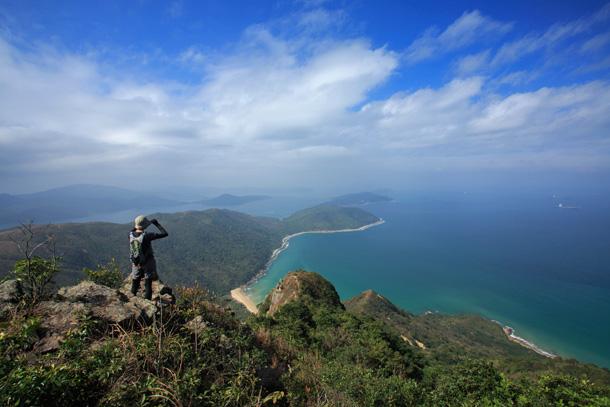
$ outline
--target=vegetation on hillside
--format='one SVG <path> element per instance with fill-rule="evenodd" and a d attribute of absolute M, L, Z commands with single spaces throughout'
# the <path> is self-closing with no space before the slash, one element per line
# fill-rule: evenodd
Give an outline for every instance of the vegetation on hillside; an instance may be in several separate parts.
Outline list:
<path fill-rule="evenodd" d="M 280 246 L 282 237 L 287 234 L 305 230 L 336 229 L 359 227 L 377 220 L 375 216 L 357 208 L 340 208 L 326 205 L 302 211 L 282 221 L 272 218 L 256 217 L 228 210 L 215 209 L 169 214 L 155 214 L 150 216 L 158 219 L 169 232 L 170 238 L 153 242 L 160 278 L 168 283 L 189 285 L 199 283 L 217 293 L 223 294 L 240 285 L 245 283 L 263 268 L 269 259 L 273 250 Z M 38 241 L 44 241 L 51 234 L 54 238 L 54 249 L 62 258 L 63 272 L 56 277 L 59 284 L 73 283 L 81 278 L 83 268 L 94 269 L 100 264 L 108 263 L 113 257 L 125 275 L 130 272 L 128 241 L 130 225 L 99 222 L 74 224 L 61 224 L 45 226 L 32 226 Z M 0 233 L 0 277 L 7 274 L 17 260 L 22 257 L 13 240 L 20 238 L 20 230 L 14 229 Z"/>
<path fill-rule="evenodd" d="M 322 230 L 353 229 L 376 222 L 379 218 L 370 213 L 358 208 L 341 207 L 328 204 L 324 204 L 299 211 L 288 217 L 282 220 L 281 229 L 286 234 L 296 233 L 301 231 Z"/>
<path fill-rule="evenodd" d="M 23 309 L 0 323 L 0 405 L 91 406 L 270 406 L 553 406 L 610 406 L 610 387 L 598 385 L 586 379 L 554 373 L 514 381 L 499 370 L 497 362 L 468 358 L 443 365 L 430 354 L 408 344 L 385 320 L 346 311 L 330 283 L 314 273 L 299 272 L 292 275 L 296 285 L 286 284 L 281 290 L 295 290 L 296 295 L 284 296 L 280 308 L 273 316 L 261 315 L 241 322 L 217 299 L 200 287 L 178 289 L 178 303 L 158 308 L 156 317 L 147 325 L 105 325 L 97 318 L 85 317 L 69 333 L 58 350 L 44 354 L 33 353 L 33 345 L 42 333 L 40 316 L 30 309 Z"/>
<path fill-rule="evenodd" d="M 353 314 L 371 317 L 378 320 L 382 320 L 398 334 L 416 346 L 418 342 L 426 348 L 421 351 L 430 357 L 430 363 L 445 366 L 458 364 L 468 359 L 479 359 L 491 362 L 503 373 L 516 380 L 526 377 L 532 378 L 548 373 L 561 373 L 580 378 L 586 378 L 598 383 L 610 386 L 610 372 L 597 366 L 559 357 L 552 359 L 538 354 L 516 343 L 509 341 L 499 324 L 477 315 L 448 315 L 436 313 L 427 313 L 420 315 L 415 315 L 399 309 L 387 299 L 374 291 L 369 290 L 345 302 L 346 309 Z"/>

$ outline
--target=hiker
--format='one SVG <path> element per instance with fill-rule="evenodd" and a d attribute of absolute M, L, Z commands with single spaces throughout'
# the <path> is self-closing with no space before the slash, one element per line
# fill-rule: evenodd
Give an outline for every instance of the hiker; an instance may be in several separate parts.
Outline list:
<path fill-rule="evenodd" d="M 130 251 L 132 266 L 132 274 L 131 272 L 132 284 L 131 291 L 135 296 L 140 286 L 141 279 L 144 278 L 145 290 L 145 298 L 151 301 L 152 295 L 152 281 L 158 279 L 155 260 L 151 242 L 154 240 L 163 238 L 168 236 L 167 232 L 159 223 L 156 219 L 148 220 L 145 216 L 141 215 L 135 218 L 134 225 L 134 229 L 129 233 L 130 247 Z M 144 231 L 150 224 L 154 224 L 161 233 L 149 232 Z"/>

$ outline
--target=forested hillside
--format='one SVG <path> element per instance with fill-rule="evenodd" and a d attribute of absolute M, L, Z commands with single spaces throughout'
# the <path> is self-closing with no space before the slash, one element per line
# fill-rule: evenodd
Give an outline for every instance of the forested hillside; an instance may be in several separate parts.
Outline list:
<path fill-rule="evenodd" d="M 197 282 L 218 293 L 224 293 L 246 282 L 264 267 L 274 249 L 280 246 L 284 234 L 310 230 L 356 228 L 379 219 L 373 215 L 357 208 L 342 208 L 326 205 L 302 211 L 282 221 L 272 218 L 256 217 L 229 210 L 215 209 L 167 214 L 151 214 L 149 218 L 157 218 L 170 234 L 168 238 L 153 243 L 161 279 L 172 284 L 192 284 Z M 95 222 L 33 226 L 37 241 L 43 240 L 47 235 L 53 235 L 57 253 L 62 259 L 62 273 L 58 275 L 57 280 L 61 285 L 77 281 L 82 277 L 82 268 L 94 268 L 99 264 L 106 264 L 114 257 L 125 274 L 129 272 L 128 234 L 132 225 Z M 21 255 L 13 240 L 23 239 L 18 229 L 0 232 L 0 277 L 7 274 Z M 39 252 L 44 256 L 50 253 Z"/>
<path fill-rule="evenodd" d="M 468 314 L 450 315 L 429 312 L 421 315 L 415 315 L 398 308 L 386 298 L 376 292 L 369 290 L 345 302 L 346 309 L 353 314 L 371 317 L 383 321 L 412 346 L 416 346 L 436 364 L 445 366 L 457 364 L 467 359 L 481 359 L 494 363 L 501 372 L 515 379 L 526 377 L 536 377 L 543 373 L 559 373 L 568 374 L 578 377 L 586 377 L 610 386 L 610 372 L 597 366 L 559 357 L 552 359 L 541 355 L 518 344 L 508 340 L 500 325 L 481 316 Z"/>

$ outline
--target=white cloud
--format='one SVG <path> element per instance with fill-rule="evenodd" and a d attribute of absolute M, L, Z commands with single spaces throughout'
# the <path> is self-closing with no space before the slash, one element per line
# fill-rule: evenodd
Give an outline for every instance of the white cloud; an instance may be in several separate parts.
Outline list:
<path fill-rule="evenodd" d="M 471 129 L 477 133 L 490 134 L 509 131 L 516 139 L 521 133 L 538 139 L 551 136 L 550 142 L 560 142 L 562 138 L 568 138 L 577 137 L 582 140 L 588 138 L 607 140 L 610 136 L 607 129 L 610 119 L 607 114 L 610 110 L 610 84 L 602 82 L 593 82 L 588 84 L 568 87 L 554 88 L 542 88 L 534 92 L 513 94 L 505 98 L 491 103 L 485 107 L 479 116 L 470 122 Z"/>
<path fill-rule="evenodd" d="M 581 47 L 581 51 L 586 52 L 595 52 L 600 50 L 610 43 L 610 31 L 596 35 L 583 43 Z"/>
<path fill-rule="evenodd" d="M 506 43 L 500 48 L 494 57 L 492 63 L 496 65 L 510 63 L 538 51 L 550 48 L 563 41 L 583 33 L 590 31 L 594 25 L 606 21 L 610 18 L 610 2 L 593 15 L 564 23 L 558 23 L 553 25 L 543 33 L 539 34 L 535 33 L 531 33 L 517 40 Z"/>
<path fill-rule="evenodd" d="M 262 51 L 234 56 L 215 65 L 210 73 L 210 81 L 203 86 L 198 96 L 199 106 L 191 115 L 212 124 L 208 129 L 208 136 L 223 139 L 228 137 L 241 140 L 259 137 L 272 138 L 292 138 L 295 134 L 312 133 L 311 129 L 337 121 L 350 108 L 364 99 L 368 91 L 385 80 L 397 65 L 396 58 L 392 53 L 383 49 L 372 49 L 365 41 L 351 41 L 329 44 L 302 63 L 289 51 L 290 45 L 257 32 L 260 37 L 265 38 Z M 235 57 L 240 62 L 236 66 Z"/>
<path fill-rule="evenodd" d="M 481 14 L 478 10 L 465 13 L 441 32 L 435 27 L 431 27 L 421 36 L 411 43 L 406 51 L 405 56 L 408 63 L 415 63 L 441 55 L 447 52 L 456 50 L 467 46 L 476 42 L 482 42 L 488 40 L 490 36 L 500 36 L 511 30 L 513 24 L 500 22 Z"/>
<path fill-rule="evenodd" d="M 299 47 L 275 37 L 259 28 L 248 31 L 244 47 L 235 54 L 219 58 L 207 65 L 205 78 L 201 84 L 174 93 L 170 85 L 162 83 L 140 83 L 103 75 L 95 62 L 83 57 L 38 49 L 29 53 L 0 40 L 0 85 L 4 89 L 0 96 L 0 142 L 3 146 L 1 157 L 7 164 L 0 167 L 3 177 L 44 172 L 50 177 L 91 166 L 110 169 L 102 174 L 113 177 L 133 166 L 133 171 L 127 171 L 123 182 L 142 168 L 153 174 L 195 174 L 202 170 L 208 176 L 219 173 L 234 177 L 248 168 L 266 168 L 259 162 L 264 156 L 282 158 L 284 153 L 298 154 L 302 160 L 346 154 L 347 147 L 324 140 L 324 129 L 334 126 L 348 115 L 350 108 L 364 99 L 369 91 L 387 79 L 397 64 L 397 56 L 384 48 L 373 49 L 364 39 L 321 44 L 305 58 L 298 57 Z"/>
<path fill-rule="evenodd" d="M 201 66 L 206 60 L 204 53 L 200 51 L 197 47 L 191 46 L 181 53 L 178 58 L 183 63 L 190 66 Z"/>
<path fill-rule="evenodd" d="M 463 76 L 470 75 L 474 73 L 485 69 L 489 63 L 490 57 L 490 50 L 485 50 L 478 53 L 472 54 L 467 55 L 458 59 L 455 65 L 455 70 L 459 76 Z"/>
<path fill-rule="evenodd" d="M 522 70 L 511 72 L 497 78 L 495 81 L 498 85 L 506 85 L 517 86 L 526 84 L 531 82 L 539 77 L 541 75 L 537 72 L 528 71 Z"/>

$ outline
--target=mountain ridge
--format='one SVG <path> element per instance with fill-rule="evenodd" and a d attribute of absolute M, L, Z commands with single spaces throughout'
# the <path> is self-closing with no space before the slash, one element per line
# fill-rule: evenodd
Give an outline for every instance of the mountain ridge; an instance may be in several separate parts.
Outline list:
<path fill-rule="evenodd" d="M 282 237 L 294 231 L 317 230 L 363 226 L 371 220 L 379 220 L 376 216 L 359 209 L 324 206 L 310 212 L 306 210 L 300 211 L 298 218 L 279 219 L 266 217 L 257 217 L 230 210 L 214 208 L 202 211 L 190 211 L 167 214 L 151 214 L 150 218 L 157 218 L 169 232 L 169 238 L 156 241 L 154 246 L 159 272 L 162 278 L 172 284 L 191 284 L 198 282 L 219 293 L 227 293 L 232 289 L 245 283 L 265 267 L 274 250 L 281 246 Z M 50 234 L 54 235 L 58 253 L 63 259 L 65 272 L 57 277 L 61 284 L 76 282 L 82 275 L 82 268 L 94 268 L 115 258 L 125 274 L 130 270 L 127 237 L 132 225 L 104 222 L 89 222 L 33 226 L 39 240 Z M 20 238 L 17 228 L 0 232 L 0 276 L 7 274 L 20 255 L 11 239 Z"/>

